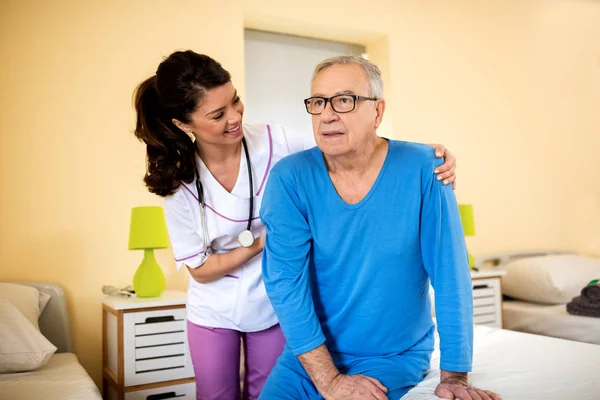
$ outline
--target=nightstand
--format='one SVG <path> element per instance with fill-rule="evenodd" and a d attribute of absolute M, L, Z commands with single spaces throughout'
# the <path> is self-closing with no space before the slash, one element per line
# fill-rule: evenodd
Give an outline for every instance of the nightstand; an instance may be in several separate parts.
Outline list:
<path fill-rule="evenodd" d="M 484 325 L 493 327 L 502 328 L 502 302 L 501 277 L 506 273 L 502 270 L 480 269 L 477 271 L 471 270 L 471 274 L 473 291 L 473 298 L 474 324 Z"/>
<path fill-rule="evenodd" d="M 187 337 L 187 323 L 185 303 L 187 293 L 175 291 L 165 291 L 159 298 L 143 298 L 107 297 L 103 299 L 103 399 L 114 400 L 148 400 L 176 398 L 180 400 L 196 400 L 194 373 L 189 352 Z"/>

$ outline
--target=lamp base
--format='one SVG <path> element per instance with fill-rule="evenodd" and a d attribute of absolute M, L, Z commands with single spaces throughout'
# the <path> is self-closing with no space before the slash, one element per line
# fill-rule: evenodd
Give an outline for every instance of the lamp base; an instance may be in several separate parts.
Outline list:
<path fill-rule="evenodd" d="M 470 269 L 474 269 L 474 258 L 470 252 L 468 252 L 468 257 L 469 267 Z"/>
<path fill-rule="evenodd" d="M 155 258 L 153 249 L 144 249 L 144 257 L 135 274 L 133 280 L 133 287 L 135 292 L 138 297 L 159 297 L 166 288 L 166 279 L 162 270 Z"/>

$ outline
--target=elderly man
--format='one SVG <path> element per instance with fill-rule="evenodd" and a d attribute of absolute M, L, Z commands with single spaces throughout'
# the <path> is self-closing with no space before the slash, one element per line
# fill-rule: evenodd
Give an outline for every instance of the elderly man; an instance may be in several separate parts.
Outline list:
<path fill-rule="evenodd" d="M 268 294 L 280 321 L 287 343 L 262 392 L 260 399 L 398 399 L 423 379 L 428 368 L 434 343 L 434 325 L 431 317 L 428 290 L 430 279 L 435 290 L 437 320 L 441 343 L 441 381 L 435 392 L 440 397 L 480 400 L 499 399 L 495 393 L 470 387 L 466 378 L 472 362 L 472 297 L 467 255 L 457 204 L 452 189 L 435 179 L 434 172 L 440 163 L 427 145 L 383 139 L 375 134 L 385 111 L 380 70 L 376 66 L 360 57 L 338 57 L 319 63 L 314 72 L 311 97 L 305 100 L 306 109 L 311 115 L 317 147 L 285 158 L 271 170 L 261 210 L 267 233 L 263 262 L 263 275 Z"/>

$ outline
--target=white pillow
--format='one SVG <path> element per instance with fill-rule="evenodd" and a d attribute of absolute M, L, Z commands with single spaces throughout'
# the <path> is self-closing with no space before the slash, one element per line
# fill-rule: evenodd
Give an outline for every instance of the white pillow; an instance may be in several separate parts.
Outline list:
<path fill-rule="evenodd" d="M 36 369 L 44 365 L 55 352 L 57 348 L 45 338 L 15 306 L 8 300 L 0 299 L 0 338 L 0 373 L 7 373 L 28 371 Z"/>
<path fill-rule="evenodd" d="M 46 298 L 40 300 L 40 293 L 37 288 L 25 285 L 4 282 L 0 282 L 0 299 L 10 300 L 16 308 L 32 323 L 35 328 L 39 331 L 38 320 L 42 310 L 41 306 L 45 307 L 47 303 Z"/>
<path fill-rule="evenodd" d="M 48 294 L 45 293 L 41 291 L 39 291 L 40 300 L 39 303 L 39 315 L 41 316 L 49 302 L 50 302 L 52 297 Z"/>
<path fill-rule="evenodd" d="M 600 279 L 600 259 L 576 255 L 566 254 L 562 255 L 552 255 L 536 257 L 529 257 L 513 261 L 505 265 L 506 275 L 502 277 L 502 292 L 506 295 L 521 300 L 549 304 L 562 304 L 570 302 L 574 297 L 580 295 L 581 291 L 585 285 L 594 279 Z"/>

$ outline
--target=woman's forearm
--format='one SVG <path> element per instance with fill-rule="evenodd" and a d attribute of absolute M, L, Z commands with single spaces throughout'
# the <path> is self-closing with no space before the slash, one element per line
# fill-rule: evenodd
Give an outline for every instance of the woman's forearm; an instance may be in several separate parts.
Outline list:
<path fill-rule="evenodd" d="M 193 279 L 200 283 L 208 283 L 219 279 L 231 272 L 235 270 L 262 251 L 264 244 L 264 238 L 261 237 L 256 239 L 253 245 L 249 247 L 240 247 L 223 254 L 211 254 L 204 263 L 200 267 L 194 268 L 187 267 Z"/>

